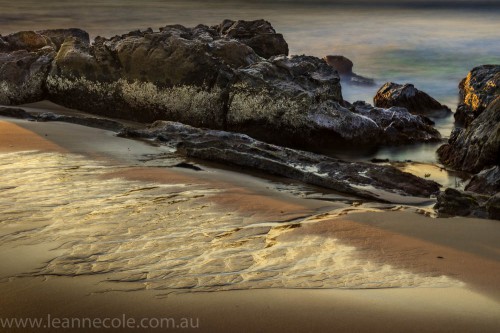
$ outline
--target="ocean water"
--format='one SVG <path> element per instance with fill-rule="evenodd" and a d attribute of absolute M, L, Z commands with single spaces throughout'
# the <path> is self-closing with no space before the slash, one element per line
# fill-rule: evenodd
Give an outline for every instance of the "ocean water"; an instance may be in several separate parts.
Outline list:
<path fill-rule="evenodd" d="M 390 2 L 364 1 L 363 3 L 330 1 L 309 2 L 297 1 L 240 2 L 236 1 L 176 1 L 146 0 L 140 1 L 124 0 L 78 1 L 48 0 L 43 2 L 30 0 L 12 1 L 0 0 L 0 34 L 22 30 L 67 27 L 79 27 L 85 29 L 94 37 L 98 35 L 111 36 L 133 30 L 151 27 L 156 30 L 161 26 L 178 23 L 191 27 L 200 23 L 211 25 L 218 23 L 224 19 L 256 19 L 263 18 L 271 22 L 278 32 L 283 33 L 290 47 L 291 54 L 308 54 L 320 57 L 330 54 L 341 54 L 353 60 L 355 73 L 376 79 L 376 87 L 363 88 L 343 85 L 343 97 L 349 101 L 363 100 L 371 103 L 374 94 L 384 82 L 412 83 L 455 110 L 458 99 L 458 84 L 474 66 L 489 63 L 500 63 L 500 2 L 455 1 L 425 2 L 420 1 Z M 392 149 L 383 156 L 401 160 L 410 159 L 416 149 L 412 148 Z M 437 121 L 437 127 L 446 139 L 453 127 L 453 118 Z M 426 146 L 424 155 L 420 161 L 435 162 L 434 149 Z"/>

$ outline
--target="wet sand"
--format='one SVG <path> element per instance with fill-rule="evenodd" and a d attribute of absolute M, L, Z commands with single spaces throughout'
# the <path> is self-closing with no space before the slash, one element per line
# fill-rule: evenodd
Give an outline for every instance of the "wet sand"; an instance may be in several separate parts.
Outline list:
<path fill-rule="evenodd" d="M 47 201 L 37 220 L 15 220 L 31 202 L 15 192 L 10 196 L 19 200 L 15 206 L 0 215 L 0 277 L 0 312 L 2 317 L 57 316 L 121 317 L 123 313 L 130 317 L 199 317 L 201 331 L 297 332 L 320 331 L 397 332 L 401 331 L 462 332 L 476 331 L 493 332 L 500 326 L 500 253 L 497 222 L 462 218 L 432 219 L 415 213 L 415 209 L 403 206 L 363 205 L 307 199 L 290 191 L 279 190 L 278 182 L 203 165 L 204 172 L 165 167 L 149 161 L 139 162 L 146 154 L 161 154 L 163 149 L 135 141 L 115 137 L 109 132 L 64 123 L 35 123 L 2 119 L 0 123 L 0 152 L 11 154 L 26 150 L 38 150 L 43 154 L 21 155 L 42 171 L 53 169 L 54 158 L 67 172 L 55 175 L 71 182 L 74 176 L 86 191 L 67 192 L 66 196 L 95 197 L 100 192 L 116 210 L 97 212 L 98 201 L 88 203 L 87 220 L 71 222 L 71 214 L 86 209 L 83 200 L 77 208 L 71 201 L 62 210 Z M 184 270 L 153 259 L 160 254 L 173 260 L 187 255 L 199 251 L 199 257 L 184 260 L 191 266 Z M 174 209 L 179 211 L 177 223 L 166 225 L 166 215 Z M 163 197 L 170 193 L 176 197 L 155 202 L 156 207 L 140 200 Z M 278 270 L 284 273 L 255 278 L 251 273 Z M 186 248 L 177 257 L 170 252 L 173 245 Z M 107 187 L 117 190 L 112 196 L 100 191 Z M 184 237 L 183 223 L 194 229 Z M 210 269 L 209 278 L 200 278 L 200 272 Z M 47 178 L 47 188 L 60 184 Z M 74 163 L 86 163 L 77 173 Z M 4 175 L 2 185 L 15 180 Z M 198 276 L 191 284 L 183 276 Z M 67 158 L 68 152 L 85 156 Z M 198 247 L 192 250 L 186 243 L 190 241 Z M 227 280 L 227 268 L 235 275 Z M 126 220 L 132 211 L 136 220 Z M 189 216 L 200 220 L 187 223 Z M 197 227 L 206 235 L 196 235 Z M 254 256 L 244 260 L 245 252 Z M 175 161 L 163 161 L 168 167 Z M 163 230 L 170 230 L 171 235 L 162 234 Z M 45 218 L 49 212 L 54 220 Z M 27 180 L 35 182 L 39 176 Z M 131 210 L 119 215 L 127 207 Z M 122 242 L 117 248 L 113 242 Z"/>

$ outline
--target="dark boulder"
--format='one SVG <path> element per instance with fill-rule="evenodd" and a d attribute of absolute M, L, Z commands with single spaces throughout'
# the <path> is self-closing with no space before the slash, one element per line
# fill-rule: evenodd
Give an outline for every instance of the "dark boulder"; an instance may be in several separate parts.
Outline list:
<path fill-rule="evenodd" d="M 481 195 L 474 193 L 461 191 L 449 188 L 440 193 L 437 198 L 437 203 L 434 207 L 440 217 L 461 216 L 467 216 L 483 218 L 487 218 L 488 216 L 487 210 L 485 205 L 489 198 L 488 196 Z"/>
<path fill-rule="evenodd" d="M 473 120 L 477 118 L 500 93 L 500 65 L 483 65 L 473 69 L 459 84 L 460 100 L 455 114 L 455 118 L 458 123 L 463 126 L 468 127 Z"/>
<path fill-rule="evenodd" d="M 352 70 L 353 66 L 353 62 L 349 59 L 341 55 L 329 55 L 325 57 L 324 58 L 324 59 L 327 63 L 329 65 L 336 69 L 339 74 L 342 75 L 353 75 L 353 71 Z"/>
<path fill-rule="evenodd" d="M 268 58 L 279 55 L 289 55 L 289 50 L 288 45 L 282 34 L 277 33 L 270 23 L 264 20 L 247 21 L 241 20 L 235 21 L 229 20 L 225 20 L 217 26 L 213 27 L 222 37 L 230 39 L 235 39 L 249 46 L 261 57 Z"/>
<path fill-rule="evenodd" d="M 451 110 L 445 105 L 440 104 L 439 102 L 424 92 L 417 89 L 411 84 L 405 84 L 403 85 L 391 82 L 387 82 L 378 91 L 374 97 L 374 105 L 378 107 L 388 108 L 394 106 L 406 108 L 410 113 L 420 115 L 439 117 L 443 117 L 451 114 Z"/>
<path fill-rule="evenodd" d="M 157 139 L 160 143 L 177 147 L 178 151 L 185 156 L 251 168 L 265 172 L 298 180 L 358 197 L 379 201 L 391 201 L 405 202 L 404 196 L 413 196 L 426 198 L 440 191 L 438 184 L 401 171 L 391 166 L 385 166 L 359 162 L 349 162 L 308 152 L 286 148 L 265 143 L 251 138 L 245 135 L 222 131 L 201 129 L 173 122 L 160 121 L 153 124 L 150 128 L 137 130 L 131 129 L 124 130 L 120 135 L 127 137 Z"/>
<path fill-rule="evenodd" d="M 500 220 L 500 193 L 494 196 L 490 196 L 448 188 L 443 192 L 440 193 L 437 198 L 437 203 L 434 208 L 436 209 L 439 217 L 461 216 L 468 217 L 486 218 Z"/>
<path fill-rule="evenodd" d="M 500 165 L 500 95 L 495 100 L 491 102 L 485 110 L 474 120 L 470 124 L 467 128 L 457 128 L 453 131 L 447 144 L 440 147 L 437 152 L 440 159 L 443 163 L 455 169 L 475 173 L 487 168 Z"/>

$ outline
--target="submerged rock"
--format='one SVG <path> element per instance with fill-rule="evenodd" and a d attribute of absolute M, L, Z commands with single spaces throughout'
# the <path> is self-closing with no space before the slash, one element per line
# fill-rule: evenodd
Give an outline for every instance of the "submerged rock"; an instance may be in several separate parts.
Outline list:
<path fill-rule="evenodd" d="M 437 152 L 440 159 L 444 164 L 459 170 L 476 173 L 486 168 L 500 165 L 500 95 L 495 100 L 491 102 L 485 110 L 474 120 L 470 124 L 467 128 L 457 128 L 453 131 L 447 144 L 440 147 Z"/>
<path fill-rule="evenodd" d="M 308 152 L 286 148 L 265 143 L 251 138 L 245 135 L 221 131 L 200 129 L 174 122 L 158 121 L 149 128 L 141 130 L 127 129 L 122 132 L 120 136 L 156 139 L 163 143 L 177 147 L 178 152 L 186 156 L 246 167 L 298 180 L 358 197 L 379 201 L 393 201 L 395 197 L 405 200 L 399 196 L 414 196 L 426 198 L 440 191 L 438 184 L 401 171 L 391 166 L 384 166 L 358 162 L 354 163 Z"/>
<path fill-rule="evenodd" d="M 349 59 L 341 55 L 328 55 L 323 58 L 327 63 L 330 66 L 337 70 L 340 75 L 343 82 L 349 84 L 364 86 L 374 86 L 375 82 L 373 79 L 364 77 L 353 72 L 352 70 L 353 66 L 353 62 Z"/>
<path fill-rule="evenodd" d="M 460 216 L 496 219 L 500 219 L 500 193 L 492 197 L 490 196 L 448 188 L 437 197 L 437 203 L 434 207 L 440 217 Z"/>
<path fill-rule="evenodd" d="M 420 115 L 440 117 L 443 117 L 451 114 L 451 110 L 445 105 L 440 104 L 439 102 L 424 92 L 417 89 L 411 84 L 405 84 L 403 85 L 391 82 L 387 82 L 380 88 L 374 97 L 374 106 L 387 108 L 396 106 L 406 108 L 410 113 Z"/>
<path fill-rule="evenodd" d="M 459 84 L 460 98 L 459 104 L 456 111 L 455 116 L 456 121 L 461 125 L 468 127 L 474 119 L 476 119 L 500 93 L 500 65 L 483 65 L 473 69 Z"/>

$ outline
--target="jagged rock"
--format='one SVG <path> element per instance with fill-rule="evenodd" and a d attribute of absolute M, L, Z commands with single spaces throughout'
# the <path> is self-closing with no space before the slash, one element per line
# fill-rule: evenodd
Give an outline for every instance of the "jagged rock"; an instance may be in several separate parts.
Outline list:
<path fill-rule="evenodd" d="M 472 192 L 484 194 L 494 195 L 500 192 L 500 166 L 496 166 L 482 171 L 478 174 L 472 177 L 465 189 Z"/>
<path fill-rule="evenodd" d="M 173 122 L 158 121 L 149 128 L 137 130 L 131 129 L 124 130 L 120 135 L 127 137 L 136 137 L 152 139 L 156 139 L 160 142 L 177 147 L 178 151 L 185 156 L 242 166 L 294 179 L 359 197 L 380 201 L 391 201 L 391 195 L 408 195 L 426 198 L 440 190 L 438 184 L 401 171 L 391 166 L 383 166 L 366 163 L 358 163 L 348 162 L 308 152 L 286 148 L 265 143 L 251 138 L 245 135 L 221 131 L 200 129 Z M 383 196 L 389 192 L 390 196 Z"/>
<path fill-rule="evenodd" d="M 437 152 L 440 159 L 444 164 L 459 170 L 476 173 L 486 168 L 500 165 L 500 95 L 493 102 L 489 103 L 488 107 L 474 120 L 470 124 L 467 128 L 457 128 L 453 131 L 447 144 L 440 147 Z"/>
<path fill-rule="evenodd" d="M 395 144 L 421 142 L 439 141 L 441 137 L 440 133 L 432 126 L 433 122 L 425 117 L 411 114 L 406 108 L 400 107 L 393 107 L 386 109 L 374 107 L 367 103 L 361 101 L 357 101 L 351 106 L 351 111 L 355 113 L 373 120 L 378 126 L 380 130 L 379 136 L 382 138 L 382 141 L 390 144 Z"/>
<path fill-rule="evenodd" d="M 466 127 L 484 111 L 488 106 L 500 93 L 500 65 L 483 65 L 473 69 L 459 84 L 460 97 L 460 101 L 455 114 L 455 118 L 458 123 Z"/>
<path fill-rule="evenodd" d="M 341 77 L 342 82 L 355 85 L 366 86 L 371 86 L 375 85 L 374 79 L 364 77 L 357 74 L 352 71 L 353 66 L 353 62 L 349 59 L 341 55 L 328 55 L 323 58 L 329 66 L 330 66 L 337 70 L 337 71 Z"/>
<path fill-rule="evenodd" d="M 89 37 L 87 33 L 79 29 L 56 29 L 58 30 L 26 31 L 19 32 L 4 36 L 0 36 L 0 104 L 13 105 L 28 103 L 38 101 L 45 97 L 45 81 L 52 62 L 63 40 L 67 37 L 72 36 L 76 36 L 83 39 L 88 43 Z"/>
<path fill-rule="evenodd" d="M 424 92 L 417 89 L 411 84 L 405 84 L 403 85 L 391 82 L 387 82 L 380 88 L 374 97 L 374 105 L 378 107 L 388 108 L 394 106 L 406 108 L 410 113 L 420 115 L 439 117 L 443 117 L 451 114 L 451 110 L 445 105 L 440 104 L 439 102 Z"/>
<path fill-rule="evenodd" d="M 484 206 L 489 197 L 473 193 L 469 193 L 457 190 L 448 187 L 445 191 L 440 193 L 437 198 L 437 203 L 434 207 L 440 217 L 457 216 L 470 216 L 486 218 L 487 214 Z"/>
<path fill-rule="evenodd" d="M 459 216 L 474 217 L 494 219 L 500 219 L 500 194 L 492 197 L 470 192 L 465 192 L 449 188 L 440 193 L 437 198 L 437 203 L 434 207 L 440 217 Z"/>
<path fill-rule="evenodd" d="M 224 20 L 222 23 L 214 27 L 220 35 L 226 38 L 233 38 L 249 46 L 261 57 L 268 58 L 279 55 L 288 55 L 289 52 L 288 45 L 282 35 L 277 33 L 270 23 L 264 20 L 246 21 L 240 20 L 236 21 L 228 20 Z"/>

